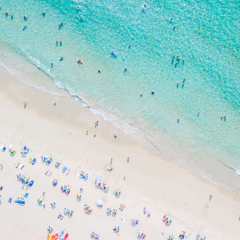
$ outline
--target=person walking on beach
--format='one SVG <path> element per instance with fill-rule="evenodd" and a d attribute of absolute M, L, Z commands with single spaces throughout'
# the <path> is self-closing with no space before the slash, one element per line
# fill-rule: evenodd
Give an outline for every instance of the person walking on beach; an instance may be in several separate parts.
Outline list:
<path fill-rule="evenodd" d="M 129 156 L 127 159 L 127 162 L 129 162 Z"/>
<path fill-rule="evenodd" d="M 23 102 L 24 104 L 24 110 L 26 108 L 27 104 L 27 102 Z"/>
<path fill-rule="evenodd" d="M 211 202 L 212 195 L 211 196 L 210 194 L 209 199 Z"/>

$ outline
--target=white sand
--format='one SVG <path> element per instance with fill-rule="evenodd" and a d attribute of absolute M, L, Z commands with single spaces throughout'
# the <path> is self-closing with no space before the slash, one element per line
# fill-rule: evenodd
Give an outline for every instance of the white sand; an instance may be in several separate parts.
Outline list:
<path fill-rule="evenodd" d="M 0 185 L 5 186 L 1 192 L 0 219 L 1 239 L 45 239 L 47 235 L 47 228 L 50 224 L 56 233 L 65 228 L 69 233 L 69 239 L 89 239 L 92 231 L 97 232 L 102 240 L 117 239 L 116 235 L 112 230 L 115 225 L 120 225 L 121 240 L 137 239 L 137 234 L 139 230 L 146 234 L 146 239 L 165 239 L 172 233 L 177 240 L 179 234 L 182 230 L 192 232 L 188 239 L 196 239 L 196 234 L 204 235 L 209 239 L 239 239 L 240 233 L 240 224 L 239 220 L 240 208 L 239 199 L 233 194 L 207 181 L 200 177 L 166 161 L 155 151 L 147 151 L 111 123 L 104 121 L 100 116 L 92 114 L 89 109 L 83 107 L 79 101 L 65 97 L 58 98 L 57 106 L 52 105 L 55 99 L 52 95 L 38 91 L 23 84 L 7 73 L 5 69 L 0 68 L 0 143 L 8 147 L 11 143 L 17 152 L 13 158 L 8 152 L 0 152 L 0 163 L 3 163 L 3 168 L 0 172 Z M 27 190 L 16 178 L 16 173 L 24 173 L 36 182 Z M 104 182 L 111 186 L 107 194 L 94 186 L 94 178 L 102 173 Z M 8 198 L 22 197 L 27 191 L 29 194 L 24 207 L 13 202 L 8 204 Z M 57 218 L 59 211 L 62 215 L 64 207 L 68 207 L 75 212 L 72 217 L 65 216 L 62 221 Z M 37 205 L 37 198 L 46 192 L 45 197 L 46 209 Z M 168 228 L 162 223 L 163 214 L 168 214 L 173 222 Z M 41 162 L 41 155 L 46 155 L 53 158 L 53 162 L 48 166 Z M 72 190 L 68 197 L 59 188 L 63 184 L 69 184 Z M 117 208 L 118 212 L 116 217 L 106 215 L 106 207 Z M 26 158 L 21 157 L 20 150 L 25 144 L 31 149 Z M 82 170 L 89 174 L 89 180 L 85 181 L 75 176 Z M 89 204 L 93 209 L 92 215 L 84 214 L 84 204 Z M 62 166 L 71 166 L 71 173 L 67 176 L 62 173 Z M 81 202 L 75 199 L 81 186 L 83 189 Z M 28 164 L 29 156 L 36 157 L 37 161 L 35 165 Z M 143 206 L 151 212 L 151 216 L 148 220 L 143 212 Z M 132 227 L 131 222 L 132 217 L 139 219 L 139 225 Z M 122 191 L 121 197 L 117 198 L 111 193 L 118 189 Z M 103 208 L 99 209 L 95 204 L 100 198 L 103 202 Z M 113 172 L 106 171 L 113 157 Z M 22 169 L 16 169 L 14 165 L 19 162 L 26 166 Z M 52 186 L 53 177 L 60 181 L 56 187 Z M 50 205 L 51 200 L 56 202 L 56 208 L 52 209 Z M 118 208 L 123 203 L 126 207 L 122 213 Z M 57 170 L 54 166 L 57 161 L 62 165 Z M 48 169 L 53 174 L 49 177 L 44 174 Z M 23 101 L 28 101 L 26 109 L 23 108 Z M 95 129 L 94 124 L 98 120 L 100 125 Z M 113 136 L 114 132 L 119 136 L 116 140 Z M 214 195 L 209 202 L 209 194 Z M 90 133 L 86 137 L 86 129 Z M 126 162 L 129 156 L 131 161 Z M 122 216 L 125 220 L 121 221 Z"/>

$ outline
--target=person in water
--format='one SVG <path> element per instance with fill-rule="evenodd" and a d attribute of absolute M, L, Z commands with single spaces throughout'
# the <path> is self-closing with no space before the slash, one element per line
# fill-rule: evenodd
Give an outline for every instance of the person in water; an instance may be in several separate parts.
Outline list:
<path fill-rule="evenodd" d="M 45 16 L 45 12 L 43 12 L 42 15 Z"/>
<path fill-rule="evenodd" d="M 98 73 L 100 73 L 100 70 L 98 70 Z"/>
<path fill-rule="evenodd" d="M 63 57 L 61 57 L 60 60 L 61 62 L 63 59 Z"/>
<path fill-rule="evenodd" d="M 125 68 L 124 70 L 126 73 L 127 69 L 127 68 Z"/>
<path fill-rule="evenodd" d="M 53 66 L 53 63 L 51 63 L 51 66 Z"/>

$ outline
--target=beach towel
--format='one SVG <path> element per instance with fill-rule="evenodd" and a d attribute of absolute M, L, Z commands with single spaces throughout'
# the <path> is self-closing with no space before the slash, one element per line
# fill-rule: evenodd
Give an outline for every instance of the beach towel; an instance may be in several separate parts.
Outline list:
<path fill-rule="evenodd" d="M 28 185 L 29 185 L 30 188 L 33 184 L 34 182 L 35 181 L 31 180 Z"/>
<path fill-rule="evenodd" d="M 32 161 L 32 165 L 34 165 L 36 163 L 36 159 L 35 157 Z"/>
<path fill-rule="evenodd" d="M 58 169 L 60 165 L 61 164 L 57 162 L 55 165 L 56 168 Z"/>
<path fill-rule="evenodd" d="M 5 145 L 1 145 L 0 148 L 2 150 L 4 146 Z"/>
<path fill-rule="evenodd" d="M 27 198 L 29 194 L 30 193 L 25 193 L 24 197 Z"/>
<path fill-rule="evenodd" d="M 104 176 L 100 175 L 99 181 L 102 181 L 103 177 Z"/>
<path fill-rule="evenodd" d="M 18 168 L 20 164 L 19 161 L 16 165 L 16 168 Z"/>
<path fill-rule="evenodd" d="M 18 168 L 21 169 L 23 165 L 24 164 L 19 164 Z"/>
<path fill-rule="evenodd" d="M 68 167 L 66 171 L 66 175 L 68 175 L 70 171 L 70 167 Z"/>
<path fill-rule="evenodd" d="M 11 143 L 8 147 L 8 149 L 11 149 L 12 147 Z"/>
<path fill-rule="evenodd" d="M 6 147 L 3 147 L 2 150 L 4 153 L 6 149 Z"/>
<path fill-rule="evenodd" d="M 8 202 L 11 203 L 12 202 L 12 198 L 9 198 Z"/>

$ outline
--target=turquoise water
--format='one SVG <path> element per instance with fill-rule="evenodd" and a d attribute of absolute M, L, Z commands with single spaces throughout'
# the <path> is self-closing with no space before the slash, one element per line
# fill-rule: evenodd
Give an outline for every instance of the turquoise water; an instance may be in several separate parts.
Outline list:
<path fill-rule="evenodd" d="M 167 160 L 174 162 L 191 171 L 195 172 L 220 185 L 231 190 L 239 188 L 240 158 L 240 86 L 239 82 L 240 72 L 240 23 L 239 14 L 240 6 L 238 1 L 160 1 L 148 1 L 143 9 L 144 2 L 119 0 L 70 1 L 0 0 L 0 63 L 5 66 L 22 81 L 37 88 L 47 91 L 49 82 L 53 80 L 58 87 L 65 89 L 73 96 L 77 96 L 94 111 L 122 128 L 136 140 L 142 143 L 149 141 L 159 149 Z M 116 49 L 117 56 L 111 55 L 111 49 Z M 77 64 L 76 59 L 82 59 L 84 64 Z M 52 79 L 44 78 L 42 71 Z M 56 40 L 62 41 L 62 45 L 56 44 Z M 176 66 L 177 56 L 181 59 Z M 22 15 L 28 15 L 25 21 Z M 28 26 L 24 31 L 22 25 Z M 64 25 L 59 28 L 61 21 Z M 46 12 L 44 17 L 41 12 Z"/>

